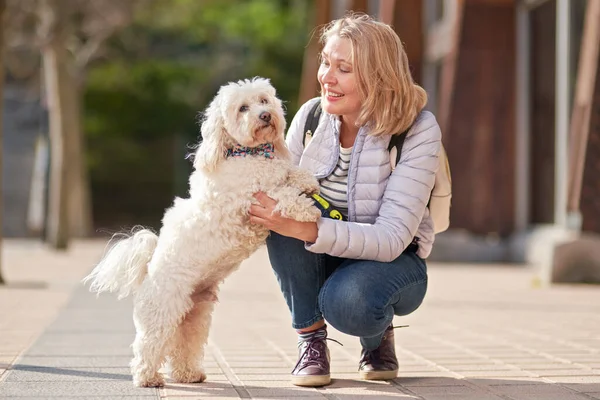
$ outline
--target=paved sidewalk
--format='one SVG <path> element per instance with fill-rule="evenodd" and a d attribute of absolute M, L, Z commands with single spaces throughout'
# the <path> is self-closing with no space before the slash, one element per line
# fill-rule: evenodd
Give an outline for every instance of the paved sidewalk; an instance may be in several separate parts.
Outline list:
<path fill-rule="evenodd" d="M 431 264 L 429 293 L 422 307 L 410 317 L 396 319 L 394 323 L 411 325 L 396 331 L 397 349 L 401 365 L 400 377 L 391 382 L 366 382 L 358 380 L 356 371 L 360 349 L 356 339 L 331 330 L 329 336 L 344 343 L 344 347 L 331 343 L 333 385 L 318 389 L 293 387 L 289 382 L 289 374 L 296 357 L 295 334 L 289 327 L 290 321 L 287 310 L 268 265 L 264 248 L 254 255 L 224 284 L 215 314 L 206 363 L 208 378 L 206 383 L 190 385 L 169 384 L 161 390 L 133 388 L 127 365 L 132 354 L 129 346 L 133 338 L 130 300 L 118 301 L 110 294 L 96 298 L 78 283 L 102 253 L 104 242 L 80 242 L 66 255 L 52 253 L 31 242 L 9 241 L 4 243 L 5 274 L 12 284 L 0 289 L 0 397 L 10 398 L 209 399 L 267 398 L 272 399 L 320 398 L 335 399 L 368 399 L 483 400 L 487 399 L 550 400 L 600 399 L 600 286 L 558 286 L 546 289 L 533 287 L 531 271 L 521 267 L 499 266 Z"/>

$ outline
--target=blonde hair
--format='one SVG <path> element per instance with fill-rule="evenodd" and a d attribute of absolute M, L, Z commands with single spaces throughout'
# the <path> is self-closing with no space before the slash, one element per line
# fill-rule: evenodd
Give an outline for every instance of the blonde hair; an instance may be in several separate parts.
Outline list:
<path fill-rule="evenodd" d="M 324 45 L 330 37 L 336 36 L 349 39 L 351 43 L 353 68 L 357 75 L 358 89 L 362 103 L 362 107 L 356 122 L 358 126 L 369 124 L 371 135 L 376 136 L 403 132 L 410 127 L 427 102 L 427 95 L 424 89 L 415 83 L 410 72 L 408 59 L 400 38 L 390 26 L 362 13 L 350 13 L 344 17 L 330 22 L 323 27 L 320 42 Z"/>

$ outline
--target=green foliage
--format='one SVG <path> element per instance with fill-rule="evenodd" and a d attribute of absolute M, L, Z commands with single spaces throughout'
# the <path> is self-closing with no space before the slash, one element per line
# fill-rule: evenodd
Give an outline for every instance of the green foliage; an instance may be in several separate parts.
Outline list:
<path fill-rule="evenodd" d="M 88 146 L 88 159 L 94 195 L 103 200 L 118 187 L 130 187 L 137 182 L 156 191 L 162 190 L 163 199 L 171 199 L 173 194 L 185 195 L 190 164 L 183 158 L 190 150 L 185 146 L 196 142 L 198 137 L 197 113 L 205 108 L 220 86 L 228 81 L 258 76 L 269 78 L 286 106 L 288 123 L 296 112 L 304 49 L 308 39 L 308 2 L 296 0 L 155 0 L 136 14 L 133 24 L 110 40 L 106 59 L 90 69 L 85 93 L 85 130 Z M 143 212 L 155 215 L 149 219 L 157 222 L 167 204 L 160 203 L 150 210 L 146 207 Z M 123 209 L 122 214 L 135 214 L 139 207 L 132 210 Z M 133 202 L 122 200 L 123 207 L 132 207 Z M 97 200 L 95 208 L 103 206 Z"/>
<path fill-rule="evenodd" d="M 190 70 L 176 65 L 158 62 L 127 65 L 116 62 L 95 70 L 90 76 L 88 88 L 85 98 L 86 111 L 86 135 L 90 144 L 89 161 L 96 180 L 113 179 L 117 176 L 116 171 L 103 165 L 110 153 L 111 165 L 130 171 L 137 166 L 143 167 L 148 161 L 143 150 L 144 144 L 187 132 L 194 132 L 196 128 L 194 121 L 195 112 L 192 106 L 176 95 L 185 88 L 199 83 L 196 75 L 192 76 Z M 120 160 L 119 164 L 113 164 L 116 156 Z"/>

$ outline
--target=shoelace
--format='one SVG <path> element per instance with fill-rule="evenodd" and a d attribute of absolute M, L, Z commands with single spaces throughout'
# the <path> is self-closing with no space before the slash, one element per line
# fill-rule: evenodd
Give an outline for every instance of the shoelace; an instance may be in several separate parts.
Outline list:
<path fill-rule="evenodd" d="M 301 363 L 305 366 L 312 365 L 317 365 L 322 367 L 321 362 L 321 351 L 313 346 L 318 342 L 328 340 L 337 343 L 342 346 L 344 345 L 337 340 L 326 337 L 324 333 L 318 332 L 313 335 L 303 340 L 298 343 L 298 347 L 299 347 L 306 343 L 307 344 L 305 349 L 298 359 L 298 361 L 294 368 L 295 371 Z"/>

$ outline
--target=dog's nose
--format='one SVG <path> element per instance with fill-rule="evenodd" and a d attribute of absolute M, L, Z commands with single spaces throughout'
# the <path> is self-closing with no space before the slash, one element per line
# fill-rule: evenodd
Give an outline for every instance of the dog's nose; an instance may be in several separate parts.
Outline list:
<path fill-rule="evenodd" d="M 259 116 L 259 118 L 265 122 L 269 123 L 271 119 L 271 115 L 270 113 L 265 111 L 266 112 L 262 112 Z"/>

